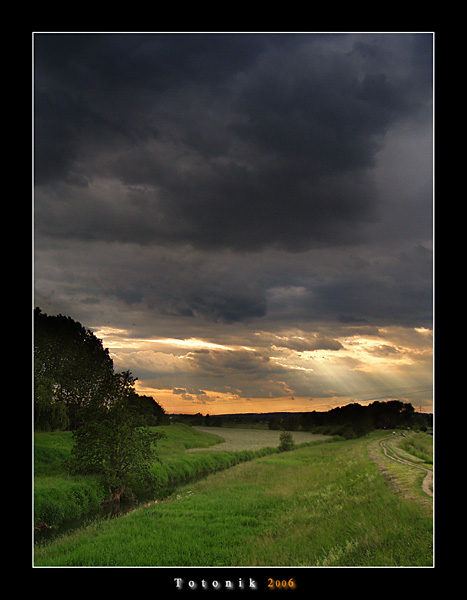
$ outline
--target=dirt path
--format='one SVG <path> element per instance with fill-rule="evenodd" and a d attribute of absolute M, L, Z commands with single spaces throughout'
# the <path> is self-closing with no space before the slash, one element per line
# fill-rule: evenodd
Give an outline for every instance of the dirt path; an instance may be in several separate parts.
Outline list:
<path fill-rule="evenodd" d="M 420 469 L 426 472 L 426 475 L 423 481 L 422 486 L 423 491 L 429 496 L 433 497 L 433 493 L 432 489 L 433 483 L 433 474 L 432 470 L 422 465 L 416 463 L 404 458 L 402 458 L 396 454 L 390 443 L 391 438 L 385 438 L 379 442 L 380 445 L 386 457 L 392 460 L 400 463 L 415 468 Z"/>

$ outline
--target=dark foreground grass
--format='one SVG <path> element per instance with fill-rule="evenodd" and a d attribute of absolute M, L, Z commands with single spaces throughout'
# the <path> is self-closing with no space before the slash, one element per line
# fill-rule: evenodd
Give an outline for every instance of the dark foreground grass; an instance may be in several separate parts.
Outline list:
<path fill-rule="evenodd" d="M 369 455 L 367 447 L 372 438 L 341 442 L 323 443 L 246 462 L 185 487 L 169 499 L 139 508 L 118 519 L 101 521 L 36 549 L 34 565 L 103 566 L 432 566 L 432 512 L 429 506 L 404 499 L 388 486 Z"/>

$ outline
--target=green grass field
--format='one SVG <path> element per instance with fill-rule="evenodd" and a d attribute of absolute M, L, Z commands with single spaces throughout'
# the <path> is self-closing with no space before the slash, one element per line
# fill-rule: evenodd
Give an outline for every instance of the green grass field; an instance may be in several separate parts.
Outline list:
<path fill-rule="evenodd" d="M 194 478 L 205 475 L 266 454 L 277 451 L 279 432 L 264 436 L 269 432 L 250 430 L 244 431 L 240 429 L 232 430 L 225 429 L 225 433 L 229 441 L 209 431 L 203 431 L 180 424 L 152 428 L 165 436 L 157 442 L 157 451 L 160 460 L 153 464 L 151 470 L 157 482 L 155 493 L 165 494 L 168 488 Z M 69 476 L 64 467 L 64 461 L 70 457 L 72 444 L 72 432 L 53 432 L 34 434 L 34 527 L 43 531 L 62 527 L 69 522 L 75 523 L 84 513 L 94 517 L 107 497 L 107 491 L 96 477 L 88 476 Z M 307 441 L 319 440 L 322 436 L 303 435 Z M 274 447 L 267 447 L 266 442 L 274 444 Z M 202 450 L 203 452 L 190 454 L 195 450 Z M 236 440 L 232 443 L 232 434 Z M 218 429 L 218 433 L 224 430 Z"/>
<path fill-rule="evenodd" d="M 401 440 L 400 447 L 402 448 L 411 454 L 412 459 L 413 461 L 415 457 L 428 465 L 433 465 L 433 441 L 432 436 L 422 433 L 417 433 Z"/>
<path fill-rule="evenodd" d="M 96 477 L 88 476 L 69 476 L 64 467 L 64 461 L 71 456 L 72 440 L 71 432 L 34 433 L 34 527 L 58 527 L 64 522 L 76 520 L 83 514 L 98 510 L 107 497 L 107 491 Z M 223 441 L 219 436 L 200 433 L 185 425 L 155 427 L 158 432 L 164 433 L 165 437 L 159 440 L 157 448 L 161 463 L 155 463 L 153 469 L 158 475 L 161 486 L 195 475 L 205 467 L 195 460 L 188 466 L 183 459 L 187 449 L 198 447 L 205 448 Z"/>
<path fill-rule="evenodd" d="M 283 453 L 268 454 L 209 475 L 204 479 L 181 487 L 166 500 L 148 503 L 119 518 L 100 520 L 35 549 L 35 565 L 106 566 L 427 566 L 433 565 L 432 506 L 428 497 L 422 502 L 406 497 L 389 485 L 371 454 L 383 433 L 377 432 L 357 440 L 320 442 Z M 194 438 L 199 432 L 177 430 L 177 452 L 171 455 L 170 440 L 165 440 L 166 448 L 161 447 L 161 457 L 189 460 L 211 453 L 188 453 L 186 448 L 196 446 Z M 206 445 L 214 441 L 203 438 Z"/>

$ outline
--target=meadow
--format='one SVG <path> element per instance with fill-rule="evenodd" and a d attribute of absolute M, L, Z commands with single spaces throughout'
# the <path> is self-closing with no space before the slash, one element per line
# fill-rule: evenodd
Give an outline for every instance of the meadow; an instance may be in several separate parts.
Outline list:
<path fill-rule="evenodd" d="M 211 473 L 201 480 L 189 482 L 166 499 L 152 501 L 116 519 L 102 519 L 47 543 L 35 546 L 35 566 L 311 566 L 429 566 L 433 565 L 432 499 L 402 494 L 388 482 L 372 455 L 387 433 L 378 431 L 362 438 L 351 440 L 322 440 L 280 453 L 271 448 L 236 463 L 230 468 Z M 182 426 L 175 426 L 173 445 L 169 437 L 161 442 L 160 452 L 162 463 L 172 463 L 172 472 L 179 471 L 193 459 L 209 459 L 214 466 L 219 457 L 239 454 L 219 451 L 187 452 L 198 444 L 207 448 L 219 438 L 199 437 L 212 434 Z M 417 440 L 428 452 L 430 438 Z M 56 437 L 58 451 L 64 435 Z"/>
<path fill-rule="evenodd" d="M 420 462 L 433 465 L 433 441 L 431 437 L 422 433 L 417 433 L 401 440 L 399 446 L 411 455 L 411 460 L 414 460 L 414 457 L 418 458 Z"/>

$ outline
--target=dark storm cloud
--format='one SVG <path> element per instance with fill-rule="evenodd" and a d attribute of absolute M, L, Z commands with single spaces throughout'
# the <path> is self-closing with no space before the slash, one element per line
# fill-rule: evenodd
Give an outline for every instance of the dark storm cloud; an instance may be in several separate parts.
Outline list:
<path fill-rule="evenodd" d="M 75 160 L 87 152 L 96 152 L 95 145 L 116 144 L 123 151 L 159 135 L 158 121 L 151 118 L 152 111 L 165 104 L 177 103 L 191 85 L 219 84 L 232 73 L 248 63 L 252 52 L 261 42 L 257 38 L 246 36 L 239 45 L 232 36 L 172 35 L 83 35 L 37 34 L 35 38 L 35 89 L 36 159 L 36 181 L 45 182 L 69 175 L 76 169 Z M 216 90 L 210 86 L 210 93 Z"/>
<path fill-rule="evenodd" d="M 308 258 L 309 265 L 307 269 L 305 263 L 297 261 L 285 274 L 282 270 L 281 285 L 268 285 L 268 315 L 280 321 L 303 319 L 308 322 L 327 321 L 354 324 L 394 324 L 430 327 L 432 318 L 432 281 L 433 256 L 431 250 L 419 244 L 401 251 L 397 248 L 384 248 L 384 252 L 376 245 L 347 256 L 345 250 L 333 254 L 312 252 L 305 254 L 303 258 Z"/>
<path fill-rule="evenodd" d="M 272 247 L 293 251 L 363 241 L 362 227 L 378 218 L 380 208 L 371 172 L 387 131 L 401 122 L 426 120 L 431 99 L 430 36 L 422 35 L 129 35 L 40 35 L 35 36 L 35 124 L 36 230 L 51 237 L 157 245 L 189 244 L 199 249 L 226 248 L 249 250 Z M 222 308 L 228 295 L 220 291 L 207 308 L 194 291 L 186 311 L 199 308 L 215 315 L 226 310 L 228 319 L 236 321 L 243 313 L 264 314 L 262 301 L 247 309 L 239 297 L 229 309 Z"/>
<path fill-rule="evenodd" d="M 67 314 L 101 336 L 118 369 L 132 369 L 144 394 L 163 394 L 169 411 L 226 412 L 221 402 L 229 402 L 229 411 L 267 409 L 271 398 L 348 396 L 351 390 L 380 390 L 404 384 L 429 388 L 431 375 L 429 336 L 432 324 L 432 34 L 36 34 L 34 40 L 34 176 L 35 303 L 49 314 Z M 309 406 L 290 402 L 294 410 Z"/>
<path fill-rule="evenodd" d="M 99 297 L 104 304 L 114 299 L 120 302 L 123 311 L 145 311 L 167 322 L 167 335 L 180 319 L 181 329 L 203 327 L 205 336 L 211 323 L 251 323 L 251 327 L 272 327 L 271 332 L 281 328 L 303 328 L 307 323 L 316 328 L 321 321 L 354 324 L 381 325 L 394 324 L 429 327 L 431 322 L 432 294 L 432 253 L 422 246 L 404 250 L 372 247 L 349 252 L 348 248 L 312 250 L 299 254 L 265 250 L 257 253 L 212 252 L 145 246 L 61 241 L 47 248 L 39 248 L 36 253 L 36 283 L 44 298 L 66 294 L 74 303 L 76 312 L 79 302 L 85 312 L 95 308 Z M 299 337 L 282 340 L 271 337 L 270 344 L 300 351 L 322 348 L 334 349 L 334 340 L 309 337 L 304 341 Z M 72 310 L 61 306 L 58 310 L 66 313 Z"/>

